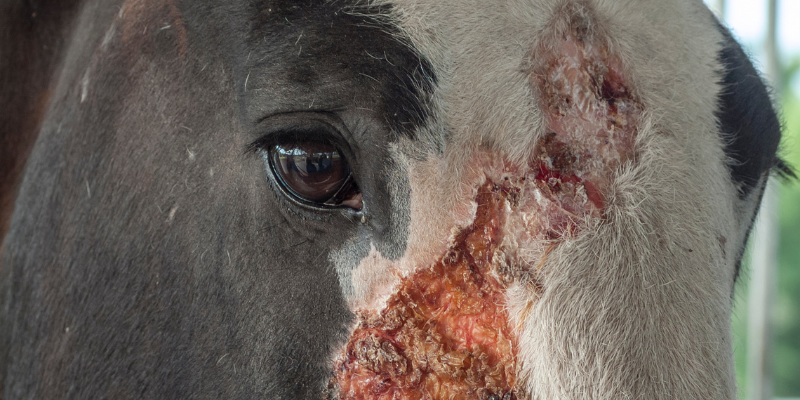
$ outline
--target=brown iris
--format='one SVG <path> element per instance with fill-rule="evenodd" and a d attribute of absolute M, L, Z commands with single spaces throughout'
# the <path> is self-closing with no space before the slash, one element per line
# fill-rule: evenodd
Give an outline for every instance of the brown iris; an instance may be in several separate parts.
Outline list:
<path fill-rule="evenodd" d="M 274 173 L 284 188 L 301 200 L 312 203 L 327 205 L 340 205 L 344 201 L 358 193 L 357 187 L 353 184 L 349 164 L 336 147 L 327 143 L 312 141 L 303 141 L 277 144 L 271 147 L 269 151 L 269 157 Z"/>

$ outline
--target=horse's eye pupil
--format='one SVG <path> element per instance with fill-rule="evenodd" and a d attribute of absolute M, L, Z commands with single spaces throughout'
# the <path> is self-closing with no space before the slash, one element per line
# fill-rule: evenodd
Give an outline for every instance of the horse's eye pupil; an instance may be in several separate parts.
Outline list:
<path fill-rule="evenodd" d="M 336 205 L 336 197 L 351 184 L 350 166 L 335 146 L 321 142 L 307 141 L 300 142 L 283 143 L 272 146 L 269 150 L 270 163 L 281 185 L 293 195 L 307 202 L 332 205 Z"/>

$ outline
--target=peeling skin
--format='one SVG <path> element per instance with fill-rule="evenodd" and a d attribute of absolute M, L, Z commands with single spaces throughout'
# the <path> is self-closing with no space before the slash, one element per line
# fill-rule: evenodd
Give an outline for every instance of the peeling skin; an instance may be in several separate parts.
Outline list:
<path fill-rule="evenodd" d="M 471 170 L 462 177 L 462 187 L 472 188 L 468 207 L 457 207 L 441 220 L 454 223 L 446 249 L 426 258 L 414 253 L 394 262 L 383 259 L 374 249 L 353 273 L 358 301 L 350 303 L 358 319 L 348 341 L 334 363 L 334 377 L 328 390 L 339 400 L 498 399 L 526 398 L 517 379 L 518 326 L 523 323 L 538 295 L 548 289 L 540 283 L 539 271 L 546 267 L 547 255 L 557 246 L 602 221 L 609 203 L 615 170 L 634 157 L 635 136 L 642 109 L 627 85 L 618 59 L 579 30 L 564 35 L 555 53 L 539 52 L 543 63 L 531 73 L 531 83 L 538 92 L 546 123 L 545 132 L 536 143 L 532 158 L 523 164 L 513 163 L 500 155 L 478 148 L 467 164 Z M 535 296 L 530 297 L 520 315 L 509 317 L 509 298 L 521 289 Z M 429 238 L 414 237 L 414 225 L 426 211 L 412 204 L 412 233 L 409 243 L 438 242 Z M 412 180 L 412 195 L 435 193 L 437 187 L 434 178 L 425 187 Z M 464 223 L 463 209 L 475 210 Z M 430 205 L 434 200 L 415 200 Z"/>

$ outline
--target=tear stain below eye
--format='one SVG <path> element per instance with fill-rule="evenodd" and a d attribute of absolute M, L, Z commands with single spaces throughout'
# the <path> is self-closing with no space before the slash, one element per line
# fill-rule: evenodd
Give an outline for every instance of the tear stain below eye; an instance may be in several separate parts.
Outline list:
<path fill-rule="evenodd" d="M 477 199 L 478 209 L 474 223 L 457 234 L 446 254 L 435 263 L 403 279 L 398 289 L 389 299 L 381 313 L 363 311 L 358 314 L 358 324 L 347 345 L 344 357 L 337 362 L 332 388 L 341 399 L 411 400 L 422 399 L 488 399 L 509 400 L 517 398 L 514 393 L 516 381 L 515 340 L 512 335 L 505 306 L 505 285 L 492 270 L 493 257 L 502 240 L 501 232 L 504 203 L 509 195 L 509 189 L 487 182 L 478 191 Z"/>

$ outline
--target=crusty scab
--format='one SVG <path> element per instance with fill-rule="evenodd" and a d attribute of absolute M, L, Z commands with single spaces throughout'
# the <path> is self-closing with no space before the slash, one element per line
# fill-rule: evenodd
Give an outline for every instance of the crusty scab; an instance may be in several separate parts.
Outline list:
<path fill-rule="evenodd" d="M 573 30 L 564 34 L 555 52 L 544 52 L 543 62 L 531 73 L 531 82 L 541 95 L 541 104 L 547 123 L 547 133 L 537 143 L 535 154 L 541 180 L 548 184 L 539 186 L 542 191 L 561 199 L 560 203 L 566 212 L 575 213 L 584 208 L 583 198 L 587 198 L 592 205 L 585 210 L 596 216 L 604 207 L 603 192 L 609 188 L 614 170 L 633 156 L 637 124 L 643 109 L 628 89 L 619 59 L 592 35 L 582 21 L 573 22 Z"/>
<path fill-rule="evenodd" d="M 447 252 L 436 262 L 403 279 L 383 310 L 362 310 L 357 313 L 358 324 L 335 368 L 335 377 L 330 389 L 342 400 L 374 399 L 378 400 L 405 399 L 515 399 L 516 376 L 515 343 L 505 307 L 504 293 L 510 281 L 500 278 L 493 266 L 493 257 L 502 240 L 506 203 L 513 188 L 486 181 L 479 189 L 476 200 L 478 207 L 474 223 L 460 232 L 452 241 Z"/>
<path fill-rule="evenodd" d="M 479 171 L 478 178 L 464 183 L 475 188 L 475 215 L 472 223 L 455 231 L 444 254 L 425 265 L 418 265 L 398 282 L 381 309 L 355 309 L 358 322 L 336 364 L 329 391 L 341 400 L 374 399 L 496 399 L 525 397 L 518 382 L 517 342 L 506 302 L 510 285 L 525 285 L 530 292 L 544 292 L 537 275 L 552 248 L 564 240 L 576 236 L 594 220 L 602 219 L 615 169 L 633 157 L 635 135 L 642 108 L 626 85 L 620 61 L 587 32 L 584 24 L 573 24 L 573 29 L 563 34 L 555 50 L 538 52 L 529 82 L 538 94 L 547 129 L 536 143 L 531 160 L 521 164 L 486 150 L 475 150 L 471 165 Z"/>

